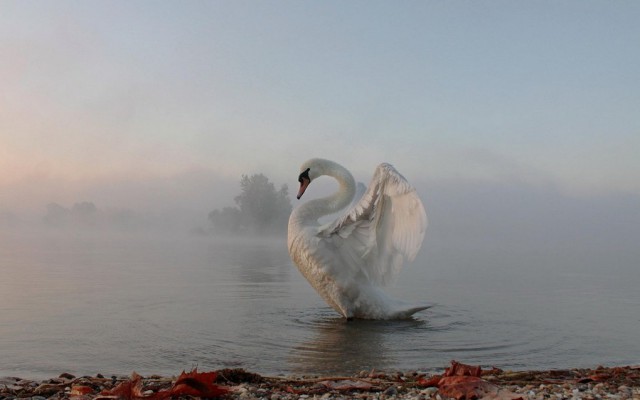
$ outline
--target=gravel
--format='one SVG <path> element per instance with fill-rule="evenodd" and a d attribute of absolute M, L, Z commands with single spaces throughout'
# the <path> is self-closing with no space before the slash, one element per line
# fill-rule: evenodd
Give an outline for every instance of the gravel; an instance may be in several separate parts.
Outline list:
<path fill-rule="evenodd" d="M 466 386 L 465 391 L 453 393 L 433 385 L 440 376 L 415 371 L 389 372 L 363 371 L 353 376 L 264 376 L 239 369 L 218 370 L 216 384 L 229 388 L 229 393 L 221 397 L 227 399 L 256 399 L 279 400 L 314 399 L 428 399 L 443 400 L 451 398 L 463 399 L 468 398 L 541 400 L 582 399 L 640 400 L 640 366 L 622 367 L 599 367 L 591 369 L 578 369 L 535 371 L 503 371 L 498 369 L 484 370 L 472 386 Z M 10 400 L 28 398 L 35 400 L 58 399 L 88 400 L 93 399 L 112 399 L 116 396 L 100 396 L 101 392 L 109 390 L 124 382 L 128 382 L 128 377 L 83 376 L 79 378 L 65 372 L 58 377 L 40 381 L 36 381 L 14 377 L 0 377 L 0 400 Z M 176 377 L 143 376 L 143 397 L 153 398 L 155 394 L 170 387 L 175 383 Z M 461 381 L 469 377 L 455 377 Z"/>

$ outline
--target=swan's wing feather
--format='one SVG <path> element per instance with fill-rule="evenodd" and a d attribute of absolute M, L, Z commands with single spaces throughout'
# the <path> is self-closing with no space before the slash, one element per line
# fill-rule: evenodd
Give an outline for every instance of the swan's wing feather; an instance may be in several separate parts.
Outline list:
<path fill-rule="evenodd" d="M 333 242 L 340 258 L 352 261 L 341 267 L 353 274 L 365 274 L 371 282 L 380 285 L 388 284 L 401 269 L 405 260 L 413 260 L 420 249 L 427 225 L 427 217 L 423 206 L 414 188 L 390 164 L 381 164 L 376 170 L 369 187 L 360 200 L 349 209 L 341 218 L 320 228 L 318 235 L 326 240 Z"/>

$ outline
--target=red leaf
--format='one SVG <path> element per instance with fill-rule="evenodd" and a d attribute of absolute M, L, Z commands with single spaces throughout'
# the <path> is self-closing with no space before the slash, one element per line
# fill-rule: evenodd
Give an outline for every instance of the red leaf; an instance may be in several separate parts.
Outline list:
<path fill-rule="evenodd" d="M 130 380 L 122 382 L 117 386 L 110 390 L 105 390 L 100 393 L 101 395 L 112 396 L 118 396 L 118 398 L 128 400 L 135 398 L 134 393 L 134 387 L 138 387 L 135 393 L 139 393 L 142 381 L 141 380 L 141 376 L 134 372 L 133 372 Z"/>
<path fill-rule="evenodd" d="M 179 396 L 183 395 L 188 396 L 212 398 L 220 396 L 227 393 L 229 389 L 215 384 L 216 372 L 210 372 L 198 373 L 195 369 L 189 373 L 182 372 L 177 381 L 169 389 L 146 395 L 144 393 L 142 382 L 142 377 L 134 372 L 131 379 L 122 383 L 110 390 L 103 391 L 100 395 L 111 396 L 116 396 L 120 399 L 125 400 L 161 400 L 173 396 Z"/>
<path fill-rule="evenodd" d="M 443 379 L 447 377 L 459 376 L 463 376 L 480 377 L 482 374 L 482 369 L 478 366 L 472 366 L 460 363 L 452 359 L 450 367 L 445 369 L 444 375 L 435 375 L 428 379 L 422 378 L 418 380 L 418 384 L 427 387 L 439 387 Z"/>
<path fill-rule="evenodd" d="M 441 379 L 439 383 L 439 392 L 442 396 L 454 398 L 458 400 L 465 399 L 477 399 L 485 396 L 490 393 L 497 393 L 498 387 L 475 376 L 449 376 Z"/>
<path fill-rule="evenodd" d="M 435 375 L 429 379 L 421 378 L 417 381 L 418 384 L 425 387 L 438 387 L 439 383 L 442 378 L 443 377 L 439 375 Z"/>
<path fill-rule="evenodd" d="M 479 377 L 483 374 L 480 366 L 473 366 L 460 363 L 454 360 L 451 361 L 451 366 L 445 370 L 444 377 L 457 376 L 470 376 Z"/>
<path fill-rule="evenodd" d="M 603 382 L 611 378 L 611 375 L 607 374 L 596 374 L 592 375 L 589 375 L 591 376 L 587 377 L 593 381 L 599 382 Z"/>
<path fill-rule="evenodd" d="M 477 399 L 485 397 L 491 397 L 499 399 L 511 399 L 515 400 L 522 397 L 508 391 L 500 391 L 499 387 L 481 378 L 482 372 L 480 366 L 473 366 L 451 361 L 451 366 L 447 368 L 442 376 L 436 375 L 429 379 L 422 378 L 417 382 L 421 385 L 427 387 L 434 386 L 439 388 L 439 393 L 444 397 L 454 398 L 458 400 L 469 399 Z"/>
<path fill-rule="evenodd" d="M 196 368 L 189 373 L 182 373 L 174 385 L 169 391 L 172 396 L 188 395 L 188 396 L 212 398 L 213 397 L 217 397 L 227 393 L 228 389 L 215 384 L 216 372 L 208 372 L 198 373 Z"/>
<path fill-rule="evenodd" d="M 93 388 L 88 386 L 78 385 L 73 385 L 71 388 L 70 395 L 73 396 L 82 396 L 93 393 Z"/>

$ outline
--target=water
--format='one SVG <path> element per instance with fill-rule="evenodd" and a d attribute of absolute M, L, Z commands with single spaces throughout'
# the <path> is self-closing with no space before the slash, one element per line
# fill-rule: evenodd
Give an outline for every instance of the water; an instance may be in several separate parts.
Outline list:
<path fill-rule="evenodd" d="M 432 308 L 407 321 L 345 321 L 327 307 L 290 262 L 283 239 L 230 239 L 65 233 L 65 234 L 0 233 L 0 374 L 36 378 L 56 376 L 62 372 L 78 374 L 176 374 L 197 365 L 202 370 L 236 366 L 264 374 L 297 373 L 343 374 L 366 370 L 434 370 L 446 366 L 451 359 L 500 368 L 527 369 L 636 364 L 640 361 L 640 289 L 640 269 L 623 258 L 595 251 L 589 254 L 572 250 L 549 252 L 512 248 L 496 251 L 496 247 L 449 247 L 435 240 L 427 242 L 418 259 L 401 276 L 391 293 L 404 300 L 433 304 Z"/>

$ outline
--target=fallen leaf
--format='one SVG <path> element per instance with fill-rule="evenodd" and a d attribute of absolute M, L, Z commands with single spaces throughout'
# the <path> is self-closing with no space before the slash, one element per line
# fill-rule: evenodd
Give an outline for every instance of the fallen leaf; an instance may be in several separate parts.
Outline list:
<path fill-rule="evenodd" d="M 141 398 L 147 398 L 142 395 L 142 377 L 135 372 L 133 372 L 130 380 L 122 382 L 117 386 L 109 390 L 105 390 L 100 393 L 101 396 L 117 396 L 117 398 L 125 400 L 129 400 Z"/>
<path fill-rule="evenodd" d="M 498 387 L 476 376 L 449 376 L 441 379 L 438 386 L 440 394 L 445 397 L 450 397 L 458 400 L 467 399 L 478 399 L 486 396 L 492 393 L 497 393 Z"/>
<path fill-rule="evenodd" d="M 438 385 L 443 376 L 440 375 L 436 375 L 428 379 L 422 378 L 418 379 L 417 383 L 422 386 L 427 387 L 438 387 Z"/>
<path fill-rule="evenodd" d="M 452 360 L 451 362 L 451 366 L 445 370 L 444 377 L 459 376 L 470 376 L 479 377 L 483 374 L 480 366 L 474 366 L 468 365 Z"/>
<path fill-rule="evenodd" d="M 172 396 L 186 395 L 190 396 L 211 398 L 220 396 L 227 393 L 228 389 L 215 384 L 216 376 L 216 372 L 208 372 L 198 373 L 196 368 L 189 373 L 182 373 L 174 385 L 169 391 Z"/>
<path fill-rule="evenodd" d="M 71 388 L 70 395 L 73 396 L 82 396 L 93 393 L 94 389 L 92 387 L 80 385 L 73 385 Z"/>
<path fill-rule="evenodd" d="M 183 371 L 171 388 L 153 393 L 145 394 L 143 388 L 142 377 L 134 372 L 130 380 L 121 383 L 113 389 L 103 391 L 100 395 L 104 397 L 115 398 L 126 400 L 160 400 L 168 398 L 172 396 L 187 396 L 211 398 L 218 397 L 228 392 L 227 388 L 215 384 L 216 372 L 206 372 L 200 373 L 195 369 L 188 373 Z"/>
<path fill-rule="evenodd" d="M 506 390 L 501 390 L 498 386 L 487 381 L 481 378 L 482 374 L 481 366 L 473 366 L 460 363 L 454 360 L 449 368 L 447 368 L 442 376 L 436 375 L 429 379 L 420 378 L 417 383 L 426 387 L 438 387 L 440 394 L 444 397 L 454 398 L 458 400 L 468 399 L 466 400 L 485 398 L 483 399 L 504 400 L 514 400 L 521 399 L 521 396 Z"/>
<path fill-rule="evenodd" d="M 607 374 L 593 374 L 595 375 L 590 375 L 588 378 L 592 381 L 598 382 L 602 382 L 607 380 L 611 378 L 611 375 Z"/>

